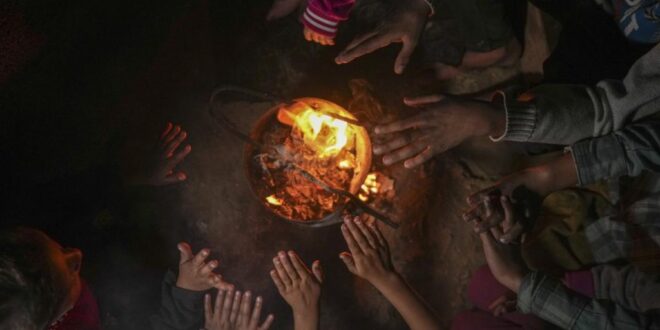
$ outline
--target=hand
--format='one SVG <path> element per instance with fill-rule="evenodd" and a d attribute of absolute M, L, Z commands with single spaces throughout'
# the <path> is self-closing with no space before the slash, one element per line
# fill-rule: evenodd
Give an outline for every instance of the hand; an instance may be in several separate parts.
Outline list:
<path fill-rule="evenodd" d="M 375 133 L 379 135 L 391 135 L 391 139 L 386 143 L 374 145 L 374 155 L 384 155 L 383 164 L 388 165 L 404 160 L 404 167 L 413 168 L 429 160 L 434 156 L 458 145 L 468 138 L 496 133 L 504 131 L 505 121 L 505 113 L 497 110 L 488 102 L 437 95 L 404 99 L 404 103 L 413 107 L 425 107 L 423 111 L 412 117 L 388 124 L 375 127 Z"/>
<path fill-rule="evenodd" d="M 190 245 L 184 242 L 177 245 L 180 252 L 179 272 L 176 283 L 176 287 L 194 291 L 204 291 L 214 287 L 221 289 L 233 289 L 233 285 L 223 281 L 222 276 L 213 272 L 213 271 L 219 264 L 217 260 L 213 260 L 207 263 L 205 261 L 209 254 L 209 249 L 202 249 L 197 255 L 193 255 Z"/>
<path fill-rule="evenodd" d="M 337 64 L 343 64 L 348 63 L 357 58 L 385 47 L 395 42 L 401 42 L 403 45 L 395 61 L 394 70 L 396 74 L 401 74 L 407 65 L 416 47 L 430 11 L 429 7 L 423 0 L 411 0 L 407 1 L 400 1 L 391 19 L 384 22 L 373 31 L 367 33 L 357 37 L 348 45 L 344 51 L 339 54 L 335 60 Z"/>
<path fill-rule="evenodd" d="M 270 272 L 271 277 L 279 292 L 283 298 L 291 307 L 293 311 L 296 328 L 314 329 L 318 327 L 319 315 L 319 302 L 321 291 L 321 285 L 323 281 L 323 274 L 319 260 L 313 262 L 311 272 L 305 265 L 298 255 L 293 251 L 289 251 L 288 255 L 281 250 L 273 260 L 275 269 Z"/>
<path fill-rule="evenodd" d="M 172 184 L 186 180 L 187 176 L 183 171 L 177 171 L 176 168 L 187 156 L 191 150 L 191 145 L 188 144 L 181 148 L 180 147 L 187 137 L 187 132 L 181 129 L 179 125 L 174 126 L 172 123 L 168 123 L 165 129 L 160 136 L 158 146 L 151 157 L 151 164 L 144 174 L 139 176 L 132 181 L 137 184 L 160 186 Z"/>
<path fill-rule="evenodd" d="M 523 278 L 529 272 L 520 254 L 520 245 L 510 245 L 501 243 L 496 240 L 491 231 L 487 231 L 480 234 L 486 260 L 491 271 L 496 279 L 503 285 L 512 291 L 518 293 Z"/>
<path fill-rule="evenodd" d="M 351 273 L 368 281 L 378 288 L 388 282 L 393 277 L 397 276 L 392 264 L 388 245 L 382 234 L 375 225 L 366 226 L 360 218 L 356 217 L 346 217 L 342 226 L 342 233 L 347 244 L 350 252 L 341 252 L 340 257 Z"/>
<path fill-rule="evenodd" d="M 335 43 L 333 38 L 317 33 L 314 31 L 306 27 L 305 26 L 303 32 L 306 40 L 311 42 L 315 42 L 324 46 L 333 46 Z"/>
<path fill-rule="evenodd" d="M 259 324 L 263 299 L 258 296 L 253 309 L 252 306 L 251 292 L 247 292 L 243 295 L 239 292 L 234 292 L 233 289 L 228 291 L 218 290 L 214 306 L 211 306 L 211 295 L 206 293 L 204 302 L 205 324 L 205 330 L 264 330 L 269 329 L 275 317 L 271 313 L 261 325 Z"/>
<path fill-rule="evenodd" d="M 506 313 L 512 312 L 516 310 L 517 299 L 515 296 L 511 297 L 507 295 L 503 295 L 499 297 L 488 306 L 488 308 L 492 313 L 495 317 L 499 317 Z"/>

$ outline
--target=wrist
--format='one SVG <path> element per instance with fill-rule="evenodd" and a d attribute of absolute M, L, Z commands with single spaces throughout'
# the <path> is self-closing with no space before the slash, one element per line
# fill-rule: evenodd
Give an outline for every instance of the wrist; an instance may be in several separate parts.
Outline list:
<path fill-rule="evenodd" d="M 577 171 L 576 171 L 572 154 L 569 152 L 546 164 L 541 166 L 542 170 L 544 173 L 544 180 L 548 183 L 545 185 L 547 188 L 544 194 L 548 194 L 552 192 L 564 189 L 573 186 L 577 184 Z"/>
<path fill-rule="evenodd" d="M 390 271 L 376 278 L 370 279 L 369 278 L 369 282 L 381 292 L 389 288 L 395 287 L 403 283 L 403 281 L 399 274 L 393 271 Z"/>
<path fill-rule="evenodd" d="M 320 317 L 320 305 L 317 303 L 311 305 L 301 306 L 296 308 L 292 308 L 293 312 L 294 324 L 295 330 L 313 330 L 318 328 Z"/>
<path fill-rule="evenodd" d="M 478 136 L 501 136 L 505 133 L 506 127 L 506 113 L 490 102 L 484 102 L 478 107 L 479 111 L 475 115 L 476 122 L 475 127 L 476 127 L 475 134 Z"/>

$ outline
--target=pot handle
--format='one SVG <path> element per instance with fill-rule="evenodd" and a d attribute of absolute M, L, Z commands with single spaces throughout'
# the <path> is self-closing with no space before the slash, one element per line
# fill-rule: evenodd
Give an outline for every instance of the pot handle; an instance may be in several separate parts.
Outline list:
<path fill-rule="evenodd" d="M 256 146 L 260 146 L 260 144 L 252 139 L 249 135 L 244 133 L 221 111 L 214 111 L 214 102 L 221 96 L 238 95 L 243 96 L 239 99 L 244 100 L 269 101 L 274 103 L 285 102 L 277 97 L 270 94 L 232 85 L 223 85 L 214 89 L 209 100 L 208 109 L 210 116 L 215 119 L 217 123 L 238 138 L 249 144 Z"/>

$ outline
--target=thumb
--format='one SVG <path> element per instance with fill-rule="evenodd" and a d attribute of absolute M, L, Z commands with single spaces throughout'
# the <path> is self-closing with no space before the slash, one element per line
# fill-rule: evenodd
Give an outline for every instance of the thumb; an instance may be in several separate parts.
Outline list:
<path fill-rule="evenodd" d="M 320 283 L 323 283 L 324 277 L 324 275 L 322 269 L 321 264 L 319 260 L 317 260 L 313 262 L 312 267 L 312 272 L 316 278 Z"/>
<path fill-rule="evenodd" d="M 414 50 L 416 46 L 416 41 L 408 40 L 403 40 L 403 44 L 402 48 L 397 57 L 395 61 L 395 65 L 394 70 L 396 74 L 402 74 L 406 67 Z"/>
<path fill-rule="evenodd" d="M 346 266 L 351 273 L 356 274 L 357 272 L 354 260 L 351 254 L 347 252 L 342 252 L 339 256 Z"/>
<path fill-rule="evenodd" d="M 192 251 L 190 246 L 188 243 L 184 242 L 180 242 L 177 246 L 177 247 L 180 252 L 180 258 L 179 265 L 180 265 L 192 259 L 193 257 Z"/>
<path fill-rule="evenodd" d="M 429 95 L 414 97 L 405 97 L 403 101 L 407 106 L 413 107 L 417 107 L 439 102 L 447 98 L 446 96 L 441 94 L 432 94 L 434 95 Z"/>

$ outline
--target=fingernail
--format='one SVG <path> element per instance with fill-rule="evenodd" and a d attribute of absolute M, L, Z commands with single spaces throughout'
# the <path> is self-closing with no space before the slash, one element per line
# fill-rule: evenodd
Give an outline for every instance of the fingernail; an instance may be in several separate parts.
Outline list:
<path fill-rule="evenodd" d="M 382 153 L 382 148 L 378 147 L 374 147 L 373 150 L 374 154 L 379 155 Z"/>
<path fill-rule="evenodd" d="M 295 254 L 295 252 L 293 251 L 288 251 L 288 254 L 292 256 L 296 255 Z"/>
<path fill-rule="evenodd" d="M 381 134 L 382 130 L 379 126 L 378 126 L 374 128 L 374 132 L 377 134 Z"/>
<path fill-rule="evenodd" d="M 248 297 L 252 294 L 250 293 L 252 292 L 248 291 L 246 292 L 245 292 L 244 296 Z"/>
<path fill-rule="evenodd" d="M 354 218 L 354 221 L 357 225 L 357 223 L 361 223 L 361 222 L 360 218 L 356 218 L 358 217 Z"/>
<path fill-rule="evenodd" d="M 260 296 L 259 295 L 256 299 L 257 303 L 261 303 L 262 301 L 262 297 Z"/>
<path fill-rule="evenodd" d="M 205 256 L 209 254 L 209 251 L 207 249 L 203 249 L 201 252 L 203 256 Z"/>
<path fill-rule="evenodd" d="M 383 157 L 383 164 L 386 165 L 390 165 L 392 163 L 392 159 L 389 157 Z"/>
<path fill-rule="evenodd" d="M 286 253 L 283 251 L 279 251 L 278 254 L 279 257 L 282 258 L 286 257 Z"/>
<path fill-rule="evenodd" d="M 275 263 L 279 263 L 279 259 L 276 257 L 274 258 L 273 259 L 274 264 Z"/>
<path fill-rule="evenodd" d="M 181 172 L 178 176 L 178 178 L 181 182 L 182 181 L 186 179 L 186 175 L 182 173 Z"/>
<path fill-rule="evenodd" d="M 411 162 L 407 161 L 404 162 L 404 167 L 407 168 L 411 168 L 413 164 Z"/>

